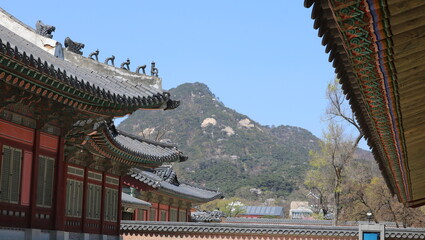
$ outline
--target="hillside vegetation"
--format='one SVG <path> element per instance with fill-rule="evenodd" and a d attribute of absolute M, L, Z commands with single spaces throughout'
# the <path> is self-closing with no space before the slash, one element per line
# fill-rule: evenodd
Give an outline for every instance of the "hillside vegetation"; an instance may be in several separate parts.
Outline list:
<path fill-rule="evenodd" d="M 292 126 L 281 126 L 273 127 L 261 125 L 248 117 L 224 106 L 214 95 L 204 83 L 187 83 L 170 90 L 173 99 L 181 100 L 181 106 L 174 110 L 168 111 L 137 111 L 119 125 L 119 129 L 150 139 L 174 143 L 178 145 L 179 149 L 189 156 L 189 160 L 183 163 L 174 164 L 180 180 L 197 185 L 220 190 L 230 197 L 236 195 L 247 198 L 251 195 L 260 193 L 269 197 L 286 197 L 295 190 L 302 186 L 309 161 L 309 151 L 319 149 L 319 139 L 305 129 Z M 253 194 L 252 188 L 259 189 Z"/>

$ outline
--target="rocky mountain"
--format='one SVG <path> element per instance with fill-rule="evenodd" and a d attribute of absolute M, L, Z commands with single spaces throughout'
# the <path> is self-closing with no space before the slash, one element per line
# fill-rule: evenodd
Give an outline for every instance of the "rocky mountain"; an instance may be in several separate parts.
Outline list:
<path fill-rule="evenodd" d="M 226 107 L 223 103 L 218 100 L 205 84 L 199 83 L 187 83 L 170 90 L 173 99 L 181 100 L 181 106 L 174 110 L 168 111 L 137 111 L 119 125 L 119 129 L 150 139 L 174 143 L 178 145 L 179 149 L 189 156 L 189 160 L 183 163 L 173 164 L 181 181 L 219 190 L 224 192 L 226 196 L 243 195 L 243 191 L 248 191 L 254 189 L 261 192 L 268 192 L 274 197 L 285 197 L 298 188 L 302 183 L 309 159 L 309 150 L 318 149 L 319 139 L 307 130 L 292 126 L 281 126 L 275 127 L 263 126 L 246 116 Z"/>

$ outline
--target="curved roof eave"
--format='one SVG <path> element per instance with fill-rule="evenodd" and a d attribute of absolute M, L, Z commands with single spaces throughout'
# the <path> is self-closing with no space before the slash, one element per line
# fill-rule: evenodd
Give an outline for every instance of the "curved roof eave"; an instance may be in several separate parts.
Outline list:
<path fill-rule="evenodd" d="M 131 166 L 155 167 L 167 162 L 174 162 L 184 160 L 184 156 L 174 145 L 164 144 L 140 138 L 132 137 L 122 132 L 116 131 L 115 127 L 112 122 L 102 122 L 96 126 L 95 133 L 89 136 L 92 146 L 98 150 L 103 155 L 109 158 L 123 162 Z"/>
<path fill-rule="evenodd" d="M 425 204 L 425 179 L 421 177 L 425 166 L 423 159 L 425 152 L 422 147 L 425 143 L 425 137 L 421 133 L 425 132 L 425 126 L 421 120 L 425 115 L 423 111 L 425 100 L 423 78 L 425 78 L 425 63 L 418 60 L 425 58 L 423 35 L 425 27 L 425 17 L 422 13 L 425 6 L 425 1 L 412 1 L 407 4 L 400 4 L 396 1 L 388 2 L 383 0 L 375 1 L 371 0 L 350 2 L 340 1 L 305 0 L 305 7 L 312 7 L 312 17 L 314 21 L 314 27 L 322 39 L 322 43 L 326 48 L 325 52 L 329 53 L 329 61 L 332 62 L 343 89 L 375 158 L 378 163 L 383 176 L 391 192 L 396 195 L 406 206 L 417 207 Z"/>

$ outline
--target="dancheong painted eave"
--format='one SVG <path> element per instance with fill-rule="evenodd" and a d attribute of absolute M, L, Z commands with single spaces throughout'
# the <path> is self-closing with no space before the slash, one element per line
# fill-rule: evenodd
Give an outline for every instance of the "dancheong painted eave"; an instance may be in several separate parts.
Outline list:
<path fill-rule="evenodd" d="M 108 122 L 107 121 L 96 123 L 92 133 L 86 139 L 85 145 L 88 145 L 97 152 L 106 157 L 114 160 L 122 162 L 130 166 L 157 167 L 166 162 L 181 162 L 187 160 L 188 157 L 183 154 L 175 145 L 157 142 L 139 137 L 117 130 L 112 121 Z"/>
<path fill-rule="evenodd" d="M 81 111 L 88 112 L 103 116 L 122 116 L 133 112 L 138 109 L 172 109 L 178 106 L 180 102 L 171 100 L 169 93 L 153 87 L 140 81 L 134 81 L 120 77 L 103 74 L 65 60 L 58 58 L 0 24 L 0 79 L 3 84 L 8 84 L 22 90 L 37 94 Z M 73 53 L 63 49 L 65 55 L 73 55 Z M 140 76 L 140 78 L 156 78 L 149 76 Z M 85 59 L 81 55 L 77 58 Z M 97 65 L 104 65 L 102 62 Z M 122 71 L 121 68 L 115 71 Z"/>
<path fill-rule="evenodd" d="M 324 45 L 342 86 L 383 175 L 391 191 L 396 194 L 401 201 L 408 206 L 417 207 L 425 204 L 425 84 L 425 14 L 425 1 L 417 0 L 408 1 L 400 0 L 355 0 L 351 1 L 341 0 L 306 0 L 304 4 L 308 7 L 312 7 L 312 18 Z"/>

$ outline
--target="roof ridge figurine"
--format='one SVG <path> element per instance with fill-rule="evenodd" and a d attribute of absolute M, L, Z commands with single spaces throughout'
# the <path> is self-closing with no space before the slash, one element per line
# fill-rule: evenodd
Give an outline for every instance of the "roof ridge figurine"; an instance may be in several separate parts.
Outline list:
<path fill-rule="evenodd" d="M 130 70 L 129 64 L 130 66 L 130 60 L 128 57 L 127 60 L 121 64 L 120 68 L 126 70 L 130 71 L 128 70 Z"/>
<path fill-rule="evenodd" d="M 36 33 L 40 35 L 51 39 L 54 36 L 51 33 L 55 31 L 55 27 L 50 25 L 45 24 L 40 20 L 39 19 L 36 23 Z"/>
<path fill-rule="evenodd" d="M 97 48 L 97 50 L 89 54 L 88 58 L 90 58 L 90 59 L 98 61 L 99 50 Z M 93 59 L 93 55 L 95 58 L 96 59 Z"/>
<path fill-rule="evenodd" d="M 115 57 L 113 54 L 112 56 L 105 59 L 104 63 L 107 64 L 108 64 L 109 61 L 111 61 L 111 65 L 114 66 L 114 63 Z"/>
<path fill-rule="evenodd" d="M 81 50 L 85 45 L 81 43 L 72 41 L 69 37 L 67 37 L 64 42 L 65 47 L 70 51 L 77 54 L 81 55 L 84 53 Z"/>
<path fill-rule="evenodd" d="M 136 73 L 140 73 L 140 69 L 142 69 L 144 75 L 145 74 L 147 73 L 145 71 L 146 65 L 141 65 L 143 66 L 138 66 L 136 69 Z"/>
<path fill-rule="evenodd" d="M 152 60 L 151 67 L 151 76 L 155 76 L 158 77 L 158 70 L 155 66 L 156 63 L 153 61 Z"/>

